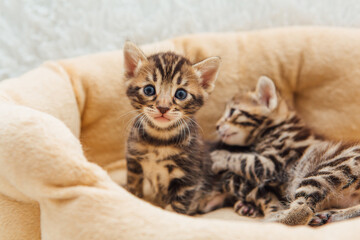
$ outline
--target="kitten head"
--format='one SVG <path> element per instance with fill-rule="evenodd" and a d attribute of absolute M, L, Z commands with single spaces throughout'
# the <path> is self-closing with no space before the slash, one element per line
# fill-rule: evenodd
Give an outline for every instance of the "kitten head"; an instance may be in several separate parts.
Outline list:
<path fill-rule="evenodd" d="M 221 137 L 223 142 L 232 145 L 246 146 L 251 145 L 256 138 L 255 136 L 263 125 L 264 121 L 273 115 L 278 106 L 278 102 L 279 98 L 276 92 L 275 86 L 272 80 L 264 76 L 259 78 L 255 91 L 242 91 L 236 94 L 231 101 L 227 104 L 225 112 L 217 124 L 217 129 L 218 133 Z"/>
<path fill-rule="evenodd" d="M 193 65 L 188 59 L 171 52 L 160 53 L 146 57 L 142 51 L 132 43 L 127 42 L 124 47 L 124 59 L 125 79 L 127 90 L 127 95 L 131 102 L 132 106 L 144 114 L 146 118 L 156 126 L 160 128 L 165 128 L 181 122 L 181 119 L 185 119 L 192 116 L 203 104 L 212 90 L 218 73 L 220 62 L 220 58 L 216 57 L 211 57 Z"/>

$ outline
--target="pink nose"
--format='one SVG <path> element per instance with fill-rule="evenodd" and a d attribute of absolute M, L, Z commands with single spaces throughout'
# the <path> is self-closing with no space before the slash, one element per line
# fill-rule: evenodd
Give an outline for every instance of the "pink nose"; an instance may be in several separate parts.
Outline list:
<path fill-rule="evenodd" d="M 168 107 L 157 107 L 157 109 L 161 112 L 159 113 L 164 114 L 170 109 Z"/>

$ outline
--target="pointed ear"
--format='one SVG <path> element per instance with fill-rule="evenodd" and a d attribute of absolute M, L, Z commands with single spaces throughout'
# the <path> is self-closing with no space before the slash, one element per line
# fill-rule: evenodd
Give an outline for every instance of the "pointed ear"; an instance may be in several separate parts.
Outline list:
<path fill-rule="evenodd" d="M 256 95 L 260 103 L 265 106 L 271 111 L 275 109 L 276 108 L 278 103 L 275 85 L 271 79 L 265 76 L 261 76 L 258 81 L 256 88 Z"/>
<path fill-rule="evenodd" d="M 209 93 L 214 89 L 215 83 L 219 70 L 221 60 L 220 57 L 211 57 L 193 65 L 193 67 L 200 78 L 200 83 L 203 88 L 204 89 Z"/>
<path fill-rule="evenodd" d="M 144 62 L 147 62 L 147 59 L 143 52 L 137 47 L 134 43 L 127 41 L 124 46 L 123 52 L 124 56 L 124 64 L 125 76 L 129 77 L 133 77 L 137 74 L 140 67 Z"/>

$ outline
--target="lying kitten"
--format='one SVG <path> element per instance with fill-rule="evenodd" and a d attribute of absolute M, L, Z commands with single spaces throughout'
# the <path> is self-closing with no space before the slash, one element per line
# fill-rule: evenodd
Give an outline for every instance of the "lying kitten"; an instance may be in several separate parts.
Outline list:
<path fill-rule="evenodd" d="M 210 158 L 203 149 L 203 143 L 198 133 L 198 128 L 193 116 L 201 107 L 214 87 L 221 59 L 213 57 L 192 65 L 189 60 L 179 55 L 170 52 L 160 53 L 146 57 L 141 50 L 133 44 L 128 42 L 124 48 L 125 79 L 127 88 L 126 93 L 132 105 L 139 113 L 134 122 L 127 144 L 127 189 L 138 196 L 143 197 L 164 208 L 186 214 L 194 214 L 200 212 L 206 212 L 221 204 L 224 198 L 220 193 L 214 191 Z M 143 185 L 145 179 L 151 184 L 151 193 L 144 196 Z"/>
<path fill-rule="evenodd" d="M 239 153 L 223 150 L 212 152 L 212 158 L 214 162 L 213 168 L 214 172 L 225 171 L 243 178 L 242 182 L 237 181 L 237 189 L 248 189 L 244 194 L 238 194 L 243 198 L 234 206 L 240 214 L 251 215 L 260 211 L 264 214 L 266 218 L 291 225 L 305 224 L 316 225 L 352 218 L 360 215 L 360 183 L 359 179 L 360 169 L 360 145 L 352 145 L 339 142 L 335 143 L 317 138 L 302 121 L 277 94 L 273 83 L 269 78 L 261 77 L 258 82 L 256 92 L 239 92 L 227 106 L 225 113 L 219 121 L 217 127 L 219 133 L 225 143 L 232 145 L 251 146 L 252 153 Z M 290 203 L 286 210 L 282 210 L 284 207 L 278 199 L 279 195 L 287 199 Z M 248 181 L 252 186 L 251 190 L 243 181 Z M 324 210 L 331 208 L 344 208 L 336 210 Z"/>

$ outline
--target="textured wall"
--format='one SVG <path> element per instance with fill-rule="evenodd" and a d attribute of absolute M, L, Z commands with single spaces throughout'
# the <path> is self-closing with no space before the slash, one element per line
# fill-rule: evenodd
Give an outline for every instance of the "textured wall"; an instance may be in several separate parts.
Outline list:
<path fill-rule="evenodd" d="M 128 39 L 141 44 L 189 33 L 215 31 L 233 31 L 292 25 L 323 25 L 360 27 L 360 1 L 356 0 L 223 0 L 103 0 L 0 0 L 0 79 L 16 76 L 38 65 L 45 60 L 63 58 L 101 51 L 106 51 L 121 48 L 124 40 Z"/>

